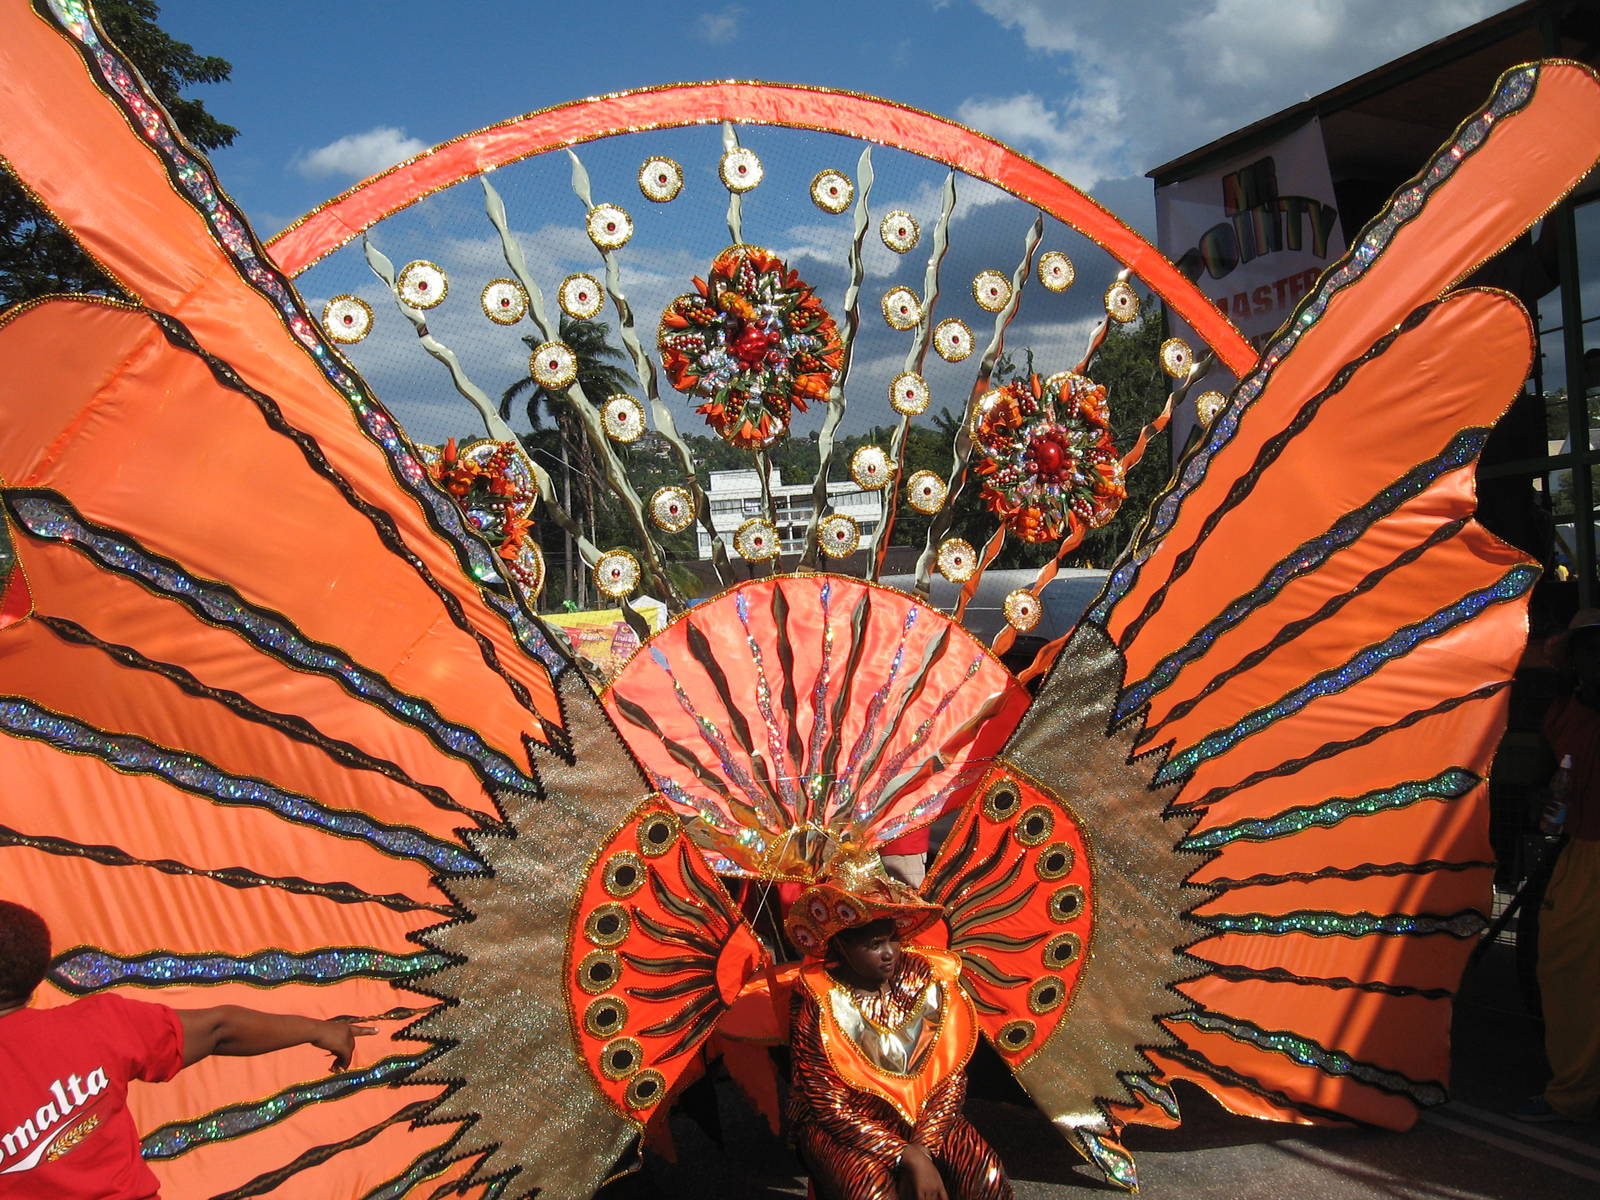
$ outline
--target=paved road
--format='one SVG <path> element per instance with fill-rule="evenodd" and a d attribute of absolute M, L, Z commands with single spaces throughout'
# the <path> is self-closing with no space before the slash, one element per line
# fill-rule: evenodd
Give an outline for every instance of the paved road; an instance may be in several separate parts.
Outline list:
<path fill-rule="evenodd" d="M 1386 1195 L 1415 1200 L 1592 1200 L 1600 1196 L 1600 1125 L 1559 1123 L 1529 1127 L 1507 1119 L 1499 1111 L 1536 1089 L 1543 1075 L 1538 1027 L 1522 1008 L 1513 977 L 1509 947 L 1495 947 L 1470 974 L 1457 1007 L 1453 1102 L 1426 1114 L 1414 1130 L 1401 1134 L 1369 1129 L 1288 1127 L 1232 1116 L 1195 1088 L 1181 1091 L 1184 1125 L 1176 1131 L 1131 1129 L 1127 1142 L 1137 1158 L 1144 1200 L 1353 1200 Z M 680 1154 L 676 1165 L 652 1156 L 644 1171 L 605 1190 L 605 1200 L 719 1200 L 725 1197 L 804 1197 L 806 1188 L 790 1154 L 726 1084 L 717 1090 L 717 1112 L 724 1128 L 720 1147 L 686 1116 L 673 1117 Z M 967 1111 L 1008 1165 L 1019 1200 L 1043 1200 L 1116 1194 L 1057 1135 L 1032 1106 L 1005 1100 L 1003 1082 L 979 1078 Z"/>

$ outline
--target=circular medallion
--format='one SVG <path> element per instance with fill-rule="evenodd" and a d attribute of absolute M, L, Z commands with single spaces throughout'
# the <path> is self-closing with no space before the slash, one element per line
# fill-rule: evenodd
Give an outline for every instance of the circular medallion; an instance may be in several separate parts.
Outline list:
<path fill-rule="evenodd" d="M 1047 846 L 1039 855 L 1035 863 L 1035 871 L 1042 880 L 1049 882 L 1062 878 L 1071 872 L 1075 864 L 1075 850 L 1069 842 L 1061 841 Z"/>
<path fill-rule="evenodd" d="M 972 294 L 977 304 L 986 311 L 997 312 L 1005 307 L 1012 295 L 1012 288 L 1009 278 L 1000 272 L 986 269 L 975 276 L 972 282 Z"/>
<path fill-rule="evenodd" d="M 772 560 L 780 552 L 780 542 L 777 529 L 773 523 L 763 518 L 750 518 L 742 523 L 735 532 L 734 539 L 735 551 L 748 562 L 760 562 Z"/>
<path fill-rule="evenodd" d="M 1052 811 L 1047 805 L 1037 804 L 1027 809 L 1017 820 L 1015 834 L 1018 841 L 1028 847 L 1037 846 L 1049 839 L 1054 830 L 1054 816 Z"/>
<path fill-rule="evenodd" d="M 968 357 L 972 351 L 973 344 L 972 333 L 968 325 L 964 321 L 957 318 L 950 318 L 940 322 L 934 332 L 934 348 L 941 358 L 949 362 L 959 362 Z"/>
<path fill-rule="evenodd" d="M 1029 632 L 1038 625 L 1041 615 L 1041 607 L 1038 597 L 1034 595 L 1030 589 L 1020 588 L 1008 593 L 1003 602 L 1003 612 L 1008 623 L 1020 632 Z"/>
<path fill-rule="evenodd" d="M 612 204 L 601 204 L 589 210 L 586 220 L 586 232 L 596 247 L 602 250 L 614 250 L 626 244 L 633 234 L 633 223 L 628 214 L 620 207 Z"/>
<path fill-rule="evenodd" d="M 762 181 L 764 169 L 759 156 L 753 151 L 744 147 L 735 147 L 725 152 L 720 161 L 719 171 L 724 184 L 730 192 L 741 193 L 750 191 Z"/>
<path fill-rule="evenodd" d="M 550 341 L 541 344 L 530 354 L 529 365 L 530 374 L 540 387 L 550 391 L 558 391 L 569 387 L 577 378 L 577 362 L 575 354 L 564 342 Z"/>
<path fill-rule="evenodd" d="M 602 407 L 602 423 L 608 437 L 620 443 L 632 443 L 638 441 L 645 429 L 645 416 L 643 408 L 638 400 L 628 395 L 619 393 L 611 396 Z"/>
<path fill-rule="evenodd" d="M 1080 916 L 1084 909 L 1084 890 L 1080 885 L 1072 884 L 1059 889 L 1051 895 L 1047 908 L 1052 919 L 1059 922 L 1070 922 Z"/>
<path fill-rule="evenodd" d="M 658 857 L 670 850 L 680 831 L 680 826 L 676 817 L 666 812 L 659 812 L 650 815 L 638 826 L 637 839 L 640 852 L 649 858 Z"/>
<path fill-rule="evenodd" d="M 1126 324 L 1136 319 L 1139 313 L 1140 305 L 1137 294 L 1129 283 L 1119 280 L 1109 286 L 1104 297 L 1104 306 L 1109 317 L 1119 323 Z"/>
<path fill-rule="evenodd" d="M 824 517 L 818 524 L 819 547 L 827 557 L 835 559 L 847 558 L 859 548 L 861 534 L 857 522 L 848 515 L 833 513 Z"/>
<path fill-rule="evenodd" d="M 673 200 L 682 190 L 684 179 L 681 165 L 671 158 L 658 156 L 647 159 L 641 166 L 638 176 L 638 183 L 641 191 L 646 198 L 654 202 L 663 203 Z"/>
<path fill-rule="evenodd" d="M 331 298 L 324 307 L 322 315 L 322 324 L 329 337 L 337 343 L 350 344 L 359 342 L 370 334 L 374 318 L 371 306 L 365 301 L 353 295 L 344 294 Z"/>
<path fill-rule="evenodd" d="M 1064 981 L 1055 976 L 1046 976 L 1035 981 L 1030 987 L 1028 997 L 1028 1005 L 1031 1012 L 1041 1016 L 1052 1012 L 1059 1008 L 1066 998 L 1067 992 Z"/>
<path fill-rule="evenodd" d="M 636 1072 L 642 1063 L 643 1053 L 640 1043 L 629 1037 L 619 1037 L 608 1043 L 600 1050 L 599 1063 L 602 1072 L 608 1080 L 617 1081 L 627 1078 Z"/>
<path fill-rule="evenodd" d="M 881 490 L 892 482 L 894 465 L 887 452 L 881 447 L 869 444 L 859 447 L 852 455 L 850 462 L 850 471 L 852 478 L 859 487 L 871 491 Z"/>
<path fill-rule="evenodd" d="M 817 950 L 822 944 L 822 939 L 807 925 L 801 922 L 795 922 L 785 931 L 794 946 L 804 954 L 810 954 Z"/>
<path fill-rule="evenodd" d="M 1013 1053 L 1019 1052 L 1027 1048 L 1036 1037 L 1036 1025 L 1027 1019 L 1017 1019 L 1008 1022 L 1001 1027 L 996 1036 L 996 1042 L 1003 1051 Z"/>
<path fill-rule="evenodd" d="M 663 531 L 671 533 L 682 532 L 693 523 L 695 515 L 693 499 L 688 489 L 674 484 L 658 488 L 652 495 L 649 502 L 649 510 L 652 522 Z"/>
<path fill-rule="evenodd" d="M 1220 391 L 1211 390 L 1200 394 L 1195 400 L 1195 408 L 1198 419 L 1204 425 L 1209 426 L 1226 402 L 1226 396 Z"/>
<path fill-rule="evenodd" d="M 968 426 L 973 443 L 972 470 L 982 482 L 981 500 L 1007 530 L 1022 540 L 1036 544 L 1058 541 L 1079 528 L 1098 528 L 1113 518 L 1127 494 L 1122 465 L 1112 438 L 1106 389 L 1087 377 L 1061 371 L 1045 379 L 1015 380 L 985 392 L 973 407 Z"/>
<path fill-rule="evenodd" d="M 1007 779 L 1001 779 L 991 786 L 983 802 L 983 812 L 992 821 L 1001 822 L 1007 820 L 1020 807 L 1021 797 L 1015 783 Z"/>
<path fill-rule="evenodd" d="M 411 307 L 424 310 L 434 308 L 445 299 L 448 292 L 448 279 L 446 273 L 434 263 L 424 260 L 415 260 L 403 266 L 396 279 L 395 290 L 401 301 Z"/>
<path fill-rule="evenodd" d="M 904 331 L 916 327 L 922 319 L 923 312 L 921 299 L 914 290 L 903 285 L 898 285 L 888 290 L 882 297 L 881 308 L 886 322 L 894 329 Z"/>
<path fill-rule="evenodd" d="M 897 253 L 903 254 L 915 247 L 920 237 L 920 226 L 911 214 L 903 210 L 893 210 L 884 216 L 880 224 L 880 236 L 885 246 Z"/>
<path fill-rule="evenodd" d="M 1193 364 L 1193 353 L 1190 347 L 1183 339 L 1173 337 L 1165 340 L 1161 345 L 1159 353 L 1162 369 L 1169 376 L 1175 379 L 1181 379 L 1187 376 Z"/>
<path fill-rule="evenodd" d="M 1081 939 L 1077 933 L 1065 932 L 1051 939 L 1046 944 L 1041 956 L 1043 964 L 1049 970 L 1062 970 L 1077 960 L 1081 951 Z"/>
<path fill-rule="evenodd" d="M 916 372 L 903 372 L 892 380 L 889 387 L 889 397 L 891 405 L 901 415 L 918 415 L 926 411 L 930 402 L 930 389 L 924 377 Z"/>
<path fill-rule="evenodd" d="M 624 1099 L 628 1107 L 636 1111 L 651 1107 L 659 1102 L 666 1095 L 665 1078 L 655 1069 L 647 1069 L 639 1072 L 630 1081 L 624 1094 Z"/>
<path fill-rule="evenodd" d="M 942 479 L 931 471 L 921 470 L 914 473 L 908 481 L 906 494 L 907 502 L 914 510 L 925 515 L 931 515 L 938 512 L 944 505 L 947 494 L 947 486 Z"/>
<path fill-rule="evenodd" d="M 970 543 L 961 538 L 950 538 L 940 543 L 937 552 L 937 566 L 940 573 L 953 582 L 962 583 L 971 578 L 976 568 L 976 554 Z"/>
<path fill-rule="evenodd" d="M 645 870 L 639 857 L 631 851 L 620 851 L 612 856 L 606 863 L 602 876 L 602 885 L 605 891 L 614 898 L 623 899 L 633 895 L 645 883 Z"/>
<path fill-rule="evenodd" d="M 1068 256 L 1060 251 L 1048 251 L 1041 256 L 1038 265 L 1037 272 L 1041 285 L 1053 292 L 1063 292 L 1071 286 L 1075 279 L 1075 268 Z"/>
<path fill-rule="evenodd" d="M 636 589 L 640 580 L 640 567 L 637 559 L 626 550 L 616 549 L 601 555 L 593 570 L 595 587 L 603 594 L 614 599 L 625 597 Z"/>
<path fill-rule="evenodd" d="M 841 172 L 833 169 L 825 169 L 817 174 L 811 184 L 810 192 L 813 202 L 824 211 L 837 214 L 846 210 L 853 201 L 855 190 L 852 181 Z"/>
<path fill-rule="evenodd" d="M 793 411 L 827 399 L 844 356 L 836 324 L 812 288 L 779 258 L 759 247 L 740 244 L 718 253 L 704 279 L 695 280 L 696 293 L 679 296 L 663 311 L 657 334 L 664 372 L 674 388 L 700 401 L 696 410 L 726 442 L 743 449 L 760 449 L 774 444 L 788 433 Z"/>
<path fill-rule="evenodd" d="M 502 325 L 512 325 L 521 320 L 529 309 L 529 298 L 519 282 L 511 279 L 502 278 L 490 281 L 483 289 L 480 295 L 480 302 L 485 316 L 494 323 Z"/>
<path fill-rule="evenodd" d="M 602 996 L 589 1003 L 584 1012 L 583 1020 L 586 1031 L 597 1038 L 609 1038 L 621 1031 L 627 1025 L 628 1009 L 625 1000 L 616 996 Z"/>
<path fill-rule="evenodd" d="M 601 283 L 595 276 L 585 273 L 578 273 L 567 276 L 558 288 L 557 296 L 559 305 L 568 316 L 578 320 L 589 320 L 596 316 L 602 308 L 605 294 Z"/>
<path fill-rule="evenodd" d="M 626 939 L 631 924 L 626 906 L 614 902 L 597 906 L 589 914 L 584 923 L 584 935 L 592 944 L 605 948 L 613 947 Z"/>
<path fill-rule="evenodd" d="M 597 949 L 586 954 L 579 963 L 577 970 L 577 983 L 585 991 L 595 995 L 611 988 L 621 976 L 620 961 L 615 953 L 609 950 Z"/>

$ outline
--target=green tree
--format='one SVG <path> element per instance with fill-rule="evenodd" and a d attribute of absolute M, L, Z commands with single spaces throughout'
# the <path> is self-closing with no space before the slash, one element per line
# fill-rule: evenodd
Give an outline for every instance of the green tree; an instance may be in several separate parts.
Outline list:
<path fill-rule="evenodd" d="M 130 59 L 191 144 L 204 151 L 230 145 L 239 130 L 214 118 L 201 101 L 181 95 L 186 86 L 226 82 L 232 65 L 223 58 L 198 54 L 191 46 L 167 35 L 156 23 L 160 10 L 156 0 L 98 0 L 95 9 L 103 29 Z M 14 180 L 0 172 L 0 310 L 22 300 L 53 293 L 84 292 L 120 295 L 118 289 L 83 253 L 59 225 L 40 209 Z"/>
<path fill-rule="evenodd" d="M 598 545 L 606 543 L 600 525 L 611 525 L 605 517 L 621 518 L 620 502 L 607 487 L 596 488 L 596 481 L 603 479 L 603 471 L 568 392 L 541 388 L 530 375 L 517 380 L 502 394 L 500 413 L 509 420 L 514 406 L 520 401 L 533 434 L 523 439 L 526 447 L 549 469 L 559 463 L 561 505 Z M 612 395 L 636 388 L 632 374 L 619 364 L 627 362 L 625 354 L 610 342 L 610 327 L 606 322 L 577 320 L 561 316 L 558 338 L 572 350 L 577 364 L 576 382 L 586 402 L 598 410 Z M 571 566 L 563 597 L 584 604 L 586 583 L 569 543 L 564 558 Z M 537 435 L 545 429 L 547 417 L 558 435 L 554 448 Z M 543 339 L 530 334 L 522 338 L 532 351 Z"/>

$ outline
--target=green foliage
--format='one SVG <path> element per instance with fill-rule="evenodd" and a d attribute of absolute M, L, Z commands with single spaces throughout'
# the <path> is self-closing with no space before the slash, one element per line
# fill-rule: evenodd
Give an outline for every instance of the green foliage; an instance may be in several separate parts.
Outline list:
<path fill-rule="evenodd" d="M 216 119 L 200 101 L 182 96 L 184 87 L 227 81 L 232 66 L 223 58 L 198 54 L 191 46 L 170 37 L 156 24 L 160 9 L 156 0 L 98 0 L 94 9 L 106 34 L 124 51 L 191 144 L 205 151 L 230 145 L 239 130 Z M 97 268 L 62 229 L 8 176 L 0 174 L 0 310 L 25 299 L 56 293 L 81 292 L 121 295 L 115 284 Z"/>

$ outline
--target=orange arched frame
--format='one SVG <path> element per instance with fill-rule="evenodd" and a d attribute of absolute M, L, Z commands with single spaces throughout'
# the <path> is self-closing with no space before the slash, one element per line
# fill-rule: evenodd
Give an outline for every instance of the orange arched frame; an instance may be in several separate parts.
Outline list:
<path fill-rule="evenodd" d="M 1060 176 L 992 138 L 941 117 L 876 97 L 797 85 L 754 82 L 710 82 L 635 90 L 580 100 L 528 114 L 452 139 L 361 183 L 301 218 L 268 242 L 268 248 L 285 273 L 295 277 L 379 221 L 429 195 L 468 178 L 540 153 L 622 133 L 733 121 L 813 130 L 865 139 L 939 161 L 992 184 L 1072 226 L 1134 272 L 1202 337 L 1231 372 L 1242 376 L 1254 363 L 1257 355 L 1230 321 L 1149 242 Z"/>

